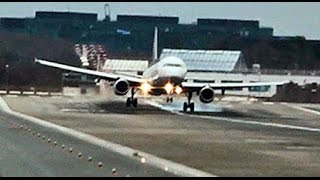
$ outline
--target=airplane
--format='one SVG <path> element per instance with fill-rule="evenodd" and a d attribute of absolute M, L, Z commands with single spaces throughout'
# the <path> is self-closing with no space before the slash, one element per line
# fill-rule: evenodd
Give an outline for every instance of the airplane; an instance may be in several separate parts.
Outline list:
<path fill-rule="evenodd" d="M 187 101 L 183 103 L 183 111 L 186 112 L 189 108 L 192 113 L 194 110 L 194 104 L 191 100 L 194 92 L 198 93 L 201 103 L 211 103 L 214 99 L 214 90 L 218 89 L 222 91 L 222 97 L 224 94 L 225 90 L 237 88 L 247 88 L 261 86 L 282 85 L 288 83 L 287 81 L 279 82 L 262 82 L 240 83 L 210 83 L 186 82 L 187 67 L 183 60 L 174 56 L 165 57 L 157 61 L 157 46 L 158 30 L 156 26 L 155 28 L 153 50 L 153 60 L 147 69 L 143 72 L 142 76 L 136 77 L 120 74 L 97 71 L 52 62 L 35 58 L 35 63 L 64 70 L 72 71 L 97 77 L 98 80 L 102 79 L 113 83 L 114 94 L 121 96 L 125 96 L 131 89 L 131 96 L 126 99 L 126 106 L 128 107 L 132 106 L 137 108 L 138 100 L 134 96 L 136 92 L 140 91 L 144 94 L 152 95 L 154 96 L 167 95 L 167 102 L 172 102 L 173 100 L 171 96 L 175 94 L 179 95 L 183 93 L 187 96 Z"/>

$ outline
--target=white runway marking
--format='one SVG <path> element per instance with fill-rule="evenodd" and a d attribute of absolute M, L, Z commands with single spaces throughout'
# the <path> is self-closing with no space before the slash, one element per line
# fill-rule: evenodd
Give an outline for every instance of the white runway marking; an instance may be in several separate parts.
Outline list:
<path fill-rule="evenodd" d="M 19 96 L 17 95 L 6 95 L 7 97 L 16 98 Z"/>
<path fill-rule="evenodd" d="M 25 91 L 24 90 L 23 94 L 28 95 L 33 95 L 34 93 L 35 92 Z"/>
<path fill-rule="evenodd" d="M 20 91 L 10 91 L 10 94 L 20 94 Z"/>
<path fill-rule="evenodd" d="M 275 139 L 275 140 L 270 139 L 272 140 L 262 139 L 245 139 L 245 142 L 248 143 L 258 143 L 267 144 L 282 143 L 287 143 L 292 142 L 288 140 L 284 140 L 278 139 L 279 140 Z"/>
<path fill-rule="evenodd" d="M 60 110 L 63 112 L 78 112 L 87 113 L 90 111 L 87 109 L 68 109 L 64 108 Z"/>
<path fill-rule="evenodd" d="M 132 155 L 136 152 L 140 152 L 138 153 L 147 160 L 146 163 L 147 164 L 163 169 L 166 167 L 168 168 L 168 172 L 170 172 L 180 176 L 203 177 L 215 177 L 217 176 L 200 170 L 199 170 L 180 164 L 167 160 L 159 158 L 159 157 L 134 149 L 118 144 L 98 138 L 94 136 L 77 131 L 73 129 L 68 128 L 52 123 L 30 116 L 17 112 L 11 110 L 3 99 L 0 96 L 0 108 L 1 108 L 8 113 L 21 118 L 48 128 L 56 130 L 62 133 L 79 139 L 87 142 L 107 149 L 125 156 L 132 159 Z"/>
<path fill-rule="evenodd" d="M 273 105 L 275 103 L 271 102 L 262 102 L 262 104 L 267 105 Z"/>
<path fill-rule="evenodd" d="M 300 146 L 287 146 L 286 149 L 293 150 L 320 150 L 320 147 L 314 147 Z"/>
<path fill-rule="evenodd" d="M 296 105 L 292 105 L 287 103 L 280 103 L 282 104 L 292 108 L 300 110 L 305 112 L 312 113 L 318 115 L 320 115 L 320 112 L 313 110 L 302 107 Z"/>
<path fill-rule="evenodd" d="M 234 123 L 249 124 L 262 126 L 271 127 L 284 128 L 288 129 L 299 130 L 314 132 L 320 132 L 320 130 L 319 128 L 315 128 L 300 126 L 291 125 L 285 124 L 275 123 L 271 123 L 255 121 L 250 121 L 238 119 L 234 119 L 221 117 L 217 117 L 201 115 L 197 115 L 187 114 L 181 113 L 159 104 L 154 102 L 146 101 L 147 103 L 151 105 L 159 108 L 165 110 L 169 111 L 176 114 L 186 116 L 198 118 L 209 119 L 219 121 L 233 122 Z"/>

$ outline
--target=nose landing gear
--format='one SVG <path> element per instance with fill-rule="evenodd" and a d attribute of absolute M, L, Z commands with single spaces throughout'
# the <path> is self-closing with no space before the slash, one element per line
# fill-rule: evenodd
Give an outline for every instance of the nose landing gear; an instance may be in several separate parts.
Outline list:
<path fill-rule="evenodd" d="M 167 95 L 166 100 L 167 103 L 171 102 L 172 104 L 173 100 L 173 97 L 171 97 L 168 96 Z"/>

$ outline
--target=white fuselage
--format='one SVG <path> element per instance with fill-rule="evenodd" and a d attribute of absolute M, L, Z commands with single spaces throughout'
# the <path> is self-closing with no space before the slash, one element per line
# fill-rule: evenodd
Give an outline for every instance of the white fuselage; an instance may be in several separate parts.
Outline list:
<path fill-rule="evenodd" d="M 187 68 L 184 62 L 180 58 L 171 56 L 172 57 L 167 57 L 162 59 L 158 62 L 154 64 L 144 71 L 142 79 L 147 79 L 148 83 L 152 85 L 154 87 L 162 87 L 166 85 L 164 84 L 170 83 L 176 86 L 176 85 L 180 85 L 183 80 L 185 79 L 187 71 Z"/>

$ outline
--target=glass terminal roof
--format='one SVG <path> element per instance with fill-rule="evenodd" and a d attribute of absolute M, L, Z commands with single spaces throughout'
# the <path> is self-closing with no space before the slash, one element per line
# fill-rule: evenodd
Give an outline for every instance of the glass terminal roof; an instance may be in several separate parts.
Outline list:
<path fill-rule="evenodd" d="M 236 66 L 240 66 L 246 70 L 246 66 L 243 66 L 244 61 L 242 58 L 241 51 L 214 50 L 195 50 L 175 49 L 163 49 L 160 58 L 161 59 L 165 57 L 171 56 L 175 56 L 181 58 L 186 64 L 188 71 L 216 71 L 229 72 L 234 71 L 240 67 Z"/>

